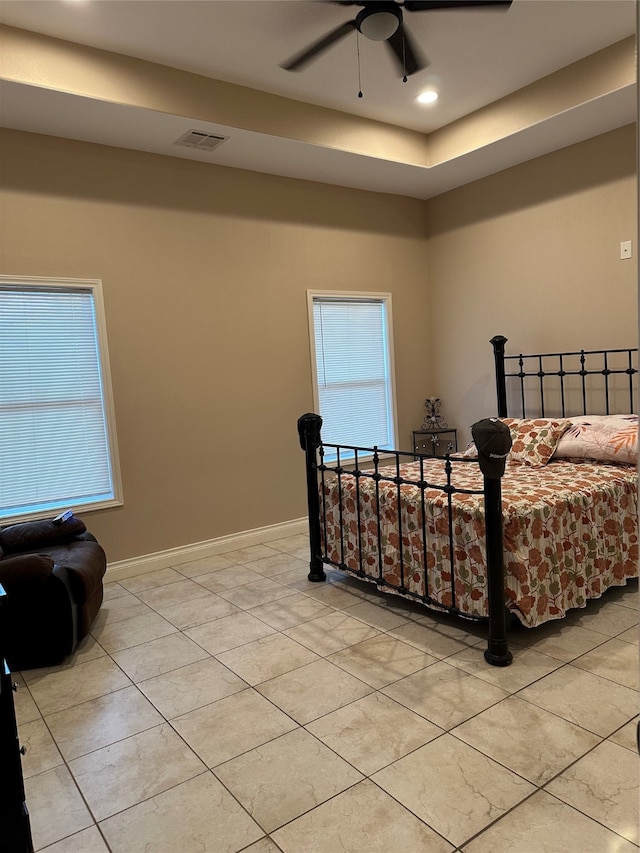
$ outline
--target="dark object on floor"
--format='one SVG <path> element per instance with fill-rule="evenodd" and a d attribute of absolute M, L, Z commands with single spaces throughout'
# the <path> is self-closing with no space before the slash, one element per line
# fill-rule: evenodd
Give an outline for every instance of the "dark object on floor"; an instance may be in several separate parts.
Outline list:
<path fill-rule="evenodd" d="M 102 548 L 79 519 L 72 515 L 61 522 L 50 519 L 24 522 L 0 529 L 0 581 L 7 594 L 4 635 L 6 639 L 5 655 L 11 671 L 56 665 L 75 650 L 77 643 L 87 635 L 103 600 L 103 579 L 106 569 L 106 557 Z"/>
<path fill-rule="evenodd" d="M 26 801 L 21 758 L 26 749 L 19 744 L 13 694 L 19 686 L 12 682 L 11 674 L 4 658 L 5 642 L 5 618 L 8 605 L 8 596 L 0 584 L 0 764 L 2 768 L 4 783 L 4 792 L 0 802 L 0 824 L 3 840 L 2 850 L 8 853 L 34 853 L 29 814 Z"/>

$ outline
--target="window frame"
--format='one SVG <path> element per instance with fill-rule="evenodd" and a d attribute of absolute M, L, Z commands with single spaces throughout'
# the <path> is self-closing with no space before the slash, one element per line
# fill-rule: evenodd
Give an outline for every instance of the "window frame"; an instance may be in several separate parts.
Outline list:
<path fill-rule="evenodd" d="M 380 302 L 384 303 L 385 333 L 387 345 L 386 357 L 388 368 L 388 379 L 389 413 L 393 432 L 391 446 L 387 448 L 380 447 L 380 456 L 384 455 L 395 448 L 398 438 L 397 399 L 396 392 L 392 302 L 392 294 L 388 292 L 328 290 L 307 290 L 309 340 L 312 374 L 312 383 L 314 411 L 321 415 L 319 397 L 318 369 L 316 358 L 316 349 L 314 311 L 314 299 L 323 299 L 362 302 Z M 367 460 L 372 458 L 372 454 L 358 454 L 360 459 Z M 328 461 L 332 461 L 332 455 L 326 450 L 325 457 Z M 351 444 L 355 446 L 356 442 L 352 440 Z"/>
<path fill-rule="evenodd" d="M 107 455 L 111 474 L 113 497 L 108 499 L 86 503 L 69 502 L 68 507 L 79 513 L 96 511 L 123 505 L 123 499 L 112 385 L 102 283 L 101 279 L 83 279 L 40 276 L 22 276 L 0 275 L 0 286 L 15 286 L 36 291 L 77 290 L 90 291 L 92 295 L 95 319 L 97 356 L 99 365 L 102 402 L 105 422 Z M 59 512 L 59 500 L 55 506 L 0 517 L 0 526 L 48 517 Z"/>

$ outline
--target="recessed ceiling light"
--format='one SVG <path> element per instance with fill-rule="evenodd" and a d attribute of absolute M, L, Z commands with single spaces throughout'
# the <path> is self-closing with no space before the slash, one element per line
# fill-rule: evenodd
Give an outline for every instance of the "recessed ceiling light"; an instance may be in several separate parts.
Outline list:
<path fill-rule="evenodd" d="M 422 104 L 427 104 L 434 103 L 438 98 L 438 93 L 432 90 L 426 91 L 417 96 L 416 100 Z"/>

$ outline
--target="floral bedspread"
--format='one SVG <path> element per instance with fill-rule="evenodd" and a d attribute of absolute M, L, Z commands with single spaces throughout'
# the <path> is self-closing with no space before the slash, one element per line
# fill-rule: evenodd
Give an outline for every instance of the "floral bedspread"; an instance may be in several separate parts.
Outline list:
<path fill-rule="evenodd" d="M 502 483 L 506 607 L 526 626 L 532 627 L 563 616 L 569 608 L 584 607 L 587 599 L 600 597 L 608 587 L 625 585 L 626 579 L 638 575 L 637 474 L 635 467 L 580 461 L 553 461 L 541 468 L 509 462 Z M 402 549 L 404 586 L 443 605 L 452 606 L 452 558 L 456 608 L 472 616 L 488 616 L 484 506 L 483 495 L 455 493 L 452 497 L 453 556 L 449 535 L 449 513 L 446 493 L 434 488 L 426 488 L 424 506 L 426 544 L 423 540 L 423 512 L 420 488 L 409 484 L 379 483 L 380 531 L 376 518 L 376 489 L 372 480 L 360 478 L 357 490 L 354 476 L 343 473 L 339 490 L 336 477 L 326 477 L 321 507 L 326 516 L 326 551 L 330 559 L 358 571 L 361 557 L 367 575 L 377 578 L 381 553 L 383 578 L 395 585 L 401 586 L 399 549 Z M 452 484 L 459 488 L 481 490 L 484 484 L 477 464 L 453 462 Z M 438 485 L 446 483 L 443 460 L 424 459 L 424 480 Z M 401 465 L 399 474 L 404 479 L 419 480 L 420 462 Z M 379 470 L 381 474 L 394 477 L 396 468 Z M 398 487 L 400 491 L 400 514 L 398 510 Z"/>

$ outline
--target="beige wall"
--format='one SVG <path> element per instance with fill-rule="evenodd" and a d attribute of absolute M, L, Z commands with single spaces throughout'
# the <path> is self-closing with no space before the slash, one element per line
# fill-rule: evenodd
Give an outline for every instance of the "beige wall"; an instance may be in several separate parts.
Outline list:
<path fill-rule="evenodd" d="M 508 337 L 507 352 L 541 352 L 583 348 L 630 347 L 637 346 L 637 292 L 636 157 L 635 126 L 628 126 L 488 177 L 428 201 L 428 243 L 432 317 L 431 330 L 437 388 L 448 420 L 461 428 L 463 441 L 468 438 L 468 427 L 479 418 L 496 414 L 491 337 L 498 333 Z M 634 240 L 634 259 L 620 260 L 620 241 Z"/>
<path fill-rule="evenodd" d="M 0 207 L 0 270 L 3 274 L 99 278 L 103 280 L 125 506 L 85 516 L 113 562 L 302 517 L 306 513 L 304 475 L 295 426 L 298 415 L 312 408 L 306 288 L 392 291 L 400 444 L 407 448 L 410 431 L 422 421 L 424 396 L 441 395 L 447 421 L 459 427 L 464 442 L 471 422 L 496 412 L 490 339 L 496 333 L 507 335 L 511 351 L 635 345 L 637 334 L 637 263 L 619 260 L 619 243 L 636 235 L 635 129 L 630 126 L 518 166 L 426 202 L 345 189 L 11 131 L 1 132 L 2 196 Z"/>
<path fill-rule="evenodd" d="M 302 517 L 306 514 L 303 455 L 297 442 L 296 419 L 312 407 L 306 288 L 392 291 L 393 296 L 399 424 L 403 444 L 422 412 L 422 401 L 430 386 L 425 205 L 420 201 L 339 188 L 12 131 L 2 131 L 1 269 L 2 274 L 102 279 L 103 285 L 125 506 L 84 516 L 113 562 Z"/>

